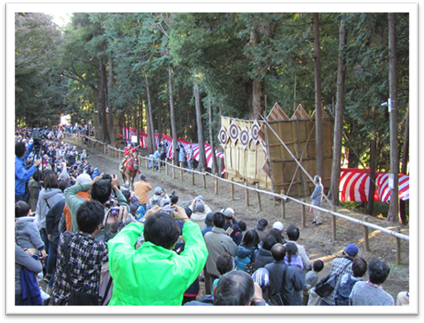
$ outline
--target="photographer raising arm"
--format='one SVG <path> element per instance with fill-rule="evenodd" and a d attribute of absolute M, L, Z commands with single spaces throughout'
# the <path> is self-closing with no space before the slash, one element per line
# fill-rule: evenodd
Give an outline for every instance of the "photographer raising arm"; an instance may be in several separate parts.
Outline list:
<path fill-rule="evenodd" d="M 200 230 L 199 226 L 189 219 L 184 209 L 177 205 L 173 205 L 173 215 L 163 212 L 161 207 L 155 206 L 146 212 L 144 224 L 140 223 L 131 223 L 126 226 L 112 239 L 108 241 L 109 259 L 109 265 L 110 273 L 113 279 L 113 292 L 109 305 L 182 305 L 184 291 L 191 285 L 205 265 L 208 254 L 207 248 Z M 183 221 L 182 235 L 185 241 L 185 249 L 179 256 L 172 250 L 180 235 L 180 229 L 175 219 Z M 139 249 L 135 248 L 137 240 L 143 233 L 145 241 Z"/>

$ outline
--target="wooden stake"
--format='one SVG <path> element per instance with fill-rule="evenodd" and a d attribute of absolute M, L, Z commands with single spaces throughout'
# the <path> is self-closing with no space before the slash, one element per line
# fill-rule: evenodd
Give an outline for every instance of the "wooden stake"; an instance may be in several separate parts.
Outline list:
<path fill-rule="evenodd" d="M 303 204 L 301 204 L 301 227 L 304 228 L 305 228 L 305 224 L 306 210 L 306 206 Z M 305 200 L 303 199 L 300 200 L 303 202 L 305 202 Z"/>
<path fill-rule="evenodd" d="M 168 171 L 168 164 L 166 160 L 165 163 L 166 174 L 168 177 L 169 172 Z"/>
<path fill-rule="evenodd" d="M 218 195 L 218 179 L 219 178 L 215 177 L 215 195 Z M 218 173 L 215 173 L 216 176 L 218 176 Z"/>
<path fill-rule="evenodd" d="M 246 183 L 245 181 L 245 188 L 246 186 L 245 190 L 245 194 L 246 206 L 249 206 L 249 190 L 247 189 L 248 185 L 247 181 Z"/>
<path fill-rule="evenodd" d="M 206 175 L 205 168 L 203 168 L 203 188 L 206 189 Z"/>
<path fill-rule="evenodd" d="M 234 178 L 231 178 L 231 185 L 230 183 L 231 187 L 231 201 L 234 201 L 234 184 L 233 182 Z"/>
<path fill-rule="evenodd" d="M 195 183 L 195 173 L 194 172 L 190 173 L 192 174 L 192 184 L 194 187 Z"/>
<path fill-rule="evenodd" d="M 282 201 L 281 199 L 282 213 L 282 219 L 283 219 L 287 218 L 284 216 L 286 215 L 285 212 L 285 200 L 283 196 L 285 195 L 285 191 L 283 190 L 281 190 L 281 195 L 282 195 L 281 197 Z"/>
<path fill-rule="evenodd" d="M 364 225 L 363 227 L 364 229 L 364 243 L 365 251 L 370 251 L 369 244 L 369 229 L 368 227 Z M 363 220 L 364 222 L 368 222 L 368 216 L 364 216 Z"/>
<path fill-rule="evenodd" d="M 335 241 L 337 239 L 336 234 L 336 224 L 337 218 L 333 213 L 332 216 L 332 231 L 333 241 Z M 332 211 L 335 212 L 335 208 L 336 207 L 332 206 Z"/>
<path fill-rule="evenodd" d="M 260 192 L 258 190 L 257 192 L 258 206 L 258 210 L 261 211 L 262 211 L 261 204 Z M 256 189 L 259 190 L 259 185 L 260 184 L 256 183 Z"/>
<path fill-rule="evenodd" d="M 182 181 L 183 183 L 183 170 L 181 167 L 180 172 L 181 183 Z"/>
<path fill-rule="evenodd" d="M 397 237 L 396 238 L 396 250 L 397 252 L 396 257 L 396 261 L 397 265 L 400 265 L 401 263 L 401 239 Z M 398 233 L 402 232 L 401 231 L 401 227 L 399 226 L 397 226 L 396 231 Z"/>

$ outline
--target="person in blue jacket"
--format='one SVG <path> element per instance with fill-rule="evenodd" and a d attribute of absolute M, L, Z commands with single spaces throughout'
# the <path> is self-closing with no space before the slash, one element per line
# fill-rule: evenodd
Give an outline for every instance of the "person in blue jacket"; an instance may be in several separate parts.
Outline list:
<path fill-rule="evenodd" d="M 259 239 L 258 235 L 255 229 L 250 229 L 244 235 L 242 243 L 238 246 L 237 251 L 237 269 L 240 270 L 245 271 L 246 265 L 252 261 L 254 261 L 258 253 L 258 249 Z"/>
<path fill-rule="evenodd" d="M 34 173 L 36 169 L 41 163 L 41 159 L 37 159 L 32 166 L 27 169 L 25 167 L 25 162 L 31 152 L 33 148 L 33 144 L 30 144 L 27 148 L 24 142 L 19 142 L 15 144 L 15 203 L 22 200 L 28 203 L 29 197 L 29 192 L 26 188 L 26 183 Z"/>

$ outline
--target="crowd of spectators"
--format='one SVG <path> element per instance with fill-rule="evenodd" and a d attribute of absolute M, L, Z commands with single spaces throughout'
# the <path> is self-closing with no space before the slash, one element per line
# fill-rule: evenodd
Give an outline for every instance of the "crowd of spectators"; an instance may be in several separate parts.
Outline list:
<path fill-rule="evenodd" d="M 256 227 L 248 228 L 241 215 L 226 204 L 214 210 L 200 194 L 184 205 L 175 192 L 167 193 L 166 188 L 152 186 L 145 174 L 140 174 L 132 192 L 121 187 L 117 176 L 105 174 L 99 168 L 88 163 L 89 153 L 63 141 L 63 129 L 16 132 L 15 158 L 15 305 L 162 305 L 207 306 L 232 305 L 275 306 L 328 305 L 395 305 L 394 298 L 381 287 L 390 273 L 390 268 L 380 259 L 366 260 L 359 256 L 359 248 L 353 244 L 347 245 L 342 255 L 332 261 L 330 273 L 336 275 L 336 286 L 331 294 L 320 299 L 315 292 L 324 264 L 320 259 L 311 262 L 306 247 L 299 242 L 300 229 L 293 225 L 286 227 L 280 220 L 271 225 L 265 217 L 258 221 Z M 400 293 L 396 304 L 409 303 L 409 293 Z M 204 282 L 205 294 L 200 296 L 200 282 Z M 41 279 L 47 284 L 45 290 L 40 286 Z M 163 150 L 165 146 L 162 142 L 159 148 Z M 368 271 L 368 280 L 363 278 Z"/>

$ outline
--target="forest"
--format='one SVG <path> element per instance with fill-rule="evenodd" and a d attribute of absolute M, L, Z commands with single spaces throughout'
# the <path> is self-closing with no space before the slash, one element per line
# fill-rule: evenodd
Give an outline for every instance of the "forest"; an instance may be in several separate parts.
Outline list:
<path fill-rule="evenodd" d="M 200 143 L 207 141 L 219 147 L 217 135 L 221 115 L 245 119 L 259 119 L 261 115 L 267 115 L 276 101 L 290 117 L 300 103 L 310 116 L 316 110 L 317 120 L 321 117 L 322 108 L 334 121 L 335 151 L 339 175 L 342 150 L 350 168 L 370 168 L 373 173 L 377 171 L 408 174 L 409 118 L 409 13 L 403 13 L 237 13 L 74 13 L 69 23 L 62 27 L 55 25 L 51 16 L 43 13 L 15 12 L 15 120 L 17 126 L 37 127 L 58 125 L 61 115 L 71 115 L 71 122 L 83 123 L 91 119 L 93 112 L 98 112 L 101 122 L 101 140 L 114 145 L 116 141 L 112 129 L 112 116 L 123 116 L 126 125 L 132 125 L 147 132 L 150 144 L 155 132 Z M 390 113 L 386 105 L 381 105 L 392 98 L 395 113 Z M 398 148 L 391 157 L 393 141 Z M 317 121 L 317 141 L 319 141 L 319 129 Z"/>

